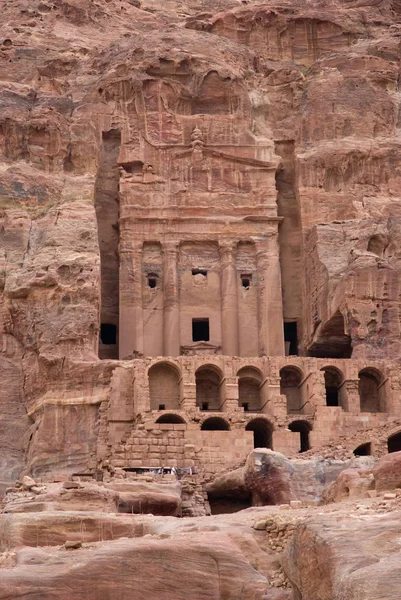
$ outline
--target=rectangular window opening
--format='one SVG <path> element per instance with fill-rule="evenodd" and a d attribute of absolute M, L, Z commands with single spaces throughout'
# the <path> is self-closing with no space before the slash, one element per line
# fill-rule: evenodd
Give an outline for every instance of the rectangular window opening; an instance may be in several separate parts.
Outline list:
<path fill-rule="evenodd" d="M 157 286 L 157 276 L 152 274 L 149 274 L 147 278 L 148 280 L 148 287 L 151 289 L 155 289 Z"/>
<path fill-rule="evenodd" d="M 249 410 L 249 403 L 243 403 L 242 406 L 245 412 L 248 412 Z"/>
<path fill-rule="evenodd" d="M 241 277 L 241 284 L 243 288 L 248 289 L 249 289 L 252 281 L 252 275 L 250 274 L 241 274 L 240 279 Z"/>
<path fill-rule="evenodd" d="M 103 344 L 108 345 L 115 345 L 117 342 L 117 329 L 116 325 L 104 323 L 102 323 L 100 329 L 100 339 Z"/>
<path fill-rule="evenodd" d="M 159 410 L 165 410 L 165 404 L 159 404 Z"/>
<path fill-rule="evenodd" d="M 209 319 L 192 319 L 192 338 L 193 342 L 202 341 L 209 341 L 210 337 L 209 326 Z"/>
<path fill-rule="evenodd" d="M 297 325 L 297 321 L 291 322 L 284 322 L 284 336 L 286 352 L 287 357 L 289 355 L 295 356 L 298 355 L 298 346 Z"/>
<path fill-rule="evenodd" d="M 209 406 L 209 403 L 207 402 L 203 402 L 202 405 L 202 410 L 208 410 Z"/>

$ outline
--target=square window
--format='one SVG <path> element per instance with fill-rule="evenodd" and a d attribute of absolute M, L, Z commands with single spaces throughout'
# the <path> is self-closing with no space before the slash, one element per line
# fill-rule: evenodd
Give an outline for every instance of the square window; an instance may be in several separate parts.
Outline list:
<path fill-rule="evenodd" d="M 207 402 L 203 402 L 202 405 L 202 410 L 208 410 L 209 406 L 209 403 Z"/>
<path fill-rule="evenodd" d="M 209 319 L 192 319 L 192 339 L 194 342 L 201 341 L 209 341 L 210 337 L 209 326 Z"/>
<path fill-rule="evenodd" d="M 165 410 L 165 404 L 159 404 L 159 410 Z"/>

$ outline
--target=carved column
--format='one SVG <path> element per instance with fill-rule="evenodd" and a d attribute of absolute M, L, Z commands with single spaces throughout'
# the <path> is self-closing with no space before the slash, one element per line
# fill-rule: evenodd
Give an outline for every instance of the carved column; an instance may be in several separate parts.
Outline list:
<path fill-rule="evenodd" d="M 279 252 L 276 233 L 270 234 L 268 238 L 257 243 L 256 247 L 257 257 L 257 287 L 258 309 L 259 349 L 260 356 L 284 356 L 284 342 L 281 276 L 279 260 Z"/>
<path fill-rule="evenodd" d="M 142 244 L 122 243 L 120 247 L 119 302 L 119 358 L 122 359 L 128 356 L 142 356 L 144 351 L 143 338 L 143 309 L 142 286 Z"/>
<path fill-rule="evenodd" d="M 223 354 L 231 356 L 239 356 L 239 335 L 238 312 L 237 289 L 237 278 L 236 265 L 233 248 L 233 244 L 225 244 L 220 246 L 221 288 L 222 337 L 222 342 Z"/>
<path fill-rule="evenodd" d="M 180 323 L 179 304 L 178 275 L 177 266 L 178 248 L 175 243 L 163 244 L 163 284 L 164 298 L 163 321 L 163 350 L 165 356 L 179 356 L 180 352 Z"/>

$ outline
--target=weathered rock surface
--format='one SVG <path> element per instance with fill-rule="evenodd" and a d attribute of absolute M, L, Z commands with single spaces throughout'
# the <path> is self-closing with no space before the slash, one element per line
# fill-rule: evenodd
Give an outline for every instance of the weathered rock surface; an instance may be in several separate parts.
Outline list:
<path fill-rule="evenodd" d="M 34 476 L 54 472 L 55 464 L 69 474 L 86 468 L 97 448 L 99 405 L 108 395 L 114 364 L 96 364 L 100 301 L 100 265 L 94 197 L 96 185 L 113 194 L 113 182 L 102 166 L 102 133 L 121 131 L 119 162 L 129 168 L 131 155 L 139 155 L 143 136 L 152 146 L 185 143 L 192 122 L 200 124 L 210 140 L 223 146 L 275 144 L 283 166 L 277 180 L 281 216 L 285 216 L 282 239 L 282 277 L 285 314 L 303 321 L 303 348 L 316 355 L 340 356 L 344 349 L 356 357 L 400 358 L 399 307 L 400 170 L 399 165 L 399 35 L 401 18 L 397 0 L 320 1 L 238 5 L 234 0 L 175 2 L 144 2 L 70 1 L 25 3 L 20 0 L 5 5 L 0 28 L 0 209 L 0 315 L 2 350 L 0 363 L 5 394 L 1 396 L 0 452 L 0 485 L 7 486 L 26 467 Z M 288 198 L 296 198 L 300 209 L 288 206 Z"/>
<path fill-rule="evenodd" d="M 396 488 L 401 488 L 401 452 L 393 452 L 379 459 L 377 463 L 373 467 L 372 471 L 375 481 L 375 486 L 378 491 L 389 490 Z"/>
<path fill-rule="evenodd" d="M 295 598 L 299 600 L 306 598 L 310 600 L 360 600 L 398 600 L 401 581 L 399 537 L 401 533 L 400 512 L 388 513 L 390 514 L 360 516 L 338 515 L 333 519 L 321 516 L 313 517 L 296 528 L 293 539 L 289 546 L 284 562 L 284 569 L 295 589 Z"/>
<path fill-rule="evenodd" d="M 108 483 L 105 487 L 118 492 L 118 511 L 121 513 L 151 513 L 155 515 L 167 515 L 176 516 L 180 514 L 181 502 L 181 486 L 178 482 L 166 484 L 135 482 Z"/>
<path fill-rule="evenodd" d="M 338 502 L 342 500 L 368 496 L 368 491 L 374 489 L 375 485 L 373 474 L 368 469 L 346 469 L 338 475 L 335 481 L 328 485 L 323 491 L 322 497 L 324 502 Z"/>
<path fill-rule="evenodd" d="M 25 546 L 35 547 L 42 546 L 58 546 L 67 541 L 80 541 L 84 543 L 100 542 L 122 538 L 128 538 L 143 534 L 143 527 L 141 523 L 134 522 L 132 518 L 118 515 L 87 511 L 63 512 L 48 510 L 40 513 L 10 514 L 0 515 L 0 548 L 2 552 Z"/>
<path fill-rule="evenodd" d="M 369 468 L 374 462 L 371 457 L 357 458 L 346 461 L 334 461 L 311 458 L 307 460 L 288 459 L 282 454 L 266 449 L 255 449 L 249 456 L 244 467 L 218 476 L 211 483 L 207 484 L 206 489 L 210 500 L 221 499 L 239 501 L 248 499 L 250 504 L 255 506 L 288 504 L 292 501 L 319 503 L 323 498 L 328 501 L 364 495 L 367 490 L 373 488 L 373 476 Z M 355 486 L 355 496 L 349 493 L 350 484 Z"/>
<path fill-rule="evenodd" d="M 119 590 L 140 600 L 157 597 L 163 600 L 170 600 L 173 594 L 175 599 L 205 600 L 211 598 L 235 598 L 239 600 L 257 600 L 268 599 L 266 578 L 255 571 L 230 539 L 220 535 L 209 534 L 205 535 L 193 535 L 190 539 L 160 540 L 147 539 L 118 541 L 87 549 L 83 548 L 73 551 L 48 552 L 31 550 L 20 552 L 17 557 L 17 566 L 13 569 L 2 569 L 0 585 L 0 597 L 5 599 L 17 593 L 22 597 L 35 595 L 44 599 L 57 598 L 68 600 L 73 596 L 78 599 L 93 600 L 115 596 L 117 581 Z"/>

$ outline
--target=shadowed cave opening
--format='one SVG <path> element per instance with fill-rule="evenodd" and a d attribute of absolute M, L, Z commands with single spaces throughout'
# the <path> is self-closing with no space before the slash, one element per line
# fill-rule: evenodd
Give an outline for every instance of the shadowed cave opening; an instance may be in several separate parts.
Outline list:
<path fill-rule="evenodd" d="M 369 456 L 372 454 L 371 449 L 371 443 L 367 442 L 360 445 L 354 449 L 353 454 L 356 456 Z"/>
<path fill-rule="evenodd" d="M 210 493 L 208 493 L 208 499 L 212 515 L 223 514 L 230 514 L 252 507 L 252 497 L 250 493 L 238 493 L 237 497 L 234 492 L 227 492 L 227 494 L 218 496 Z"/>
<path fill-rule="evenodd" d="M 318 358 L 351 358 L 352 352 L 351 338 L 345 332 L 345 327 L 344 318 L 340 311 L 337 311 L 331 318 L 319 328 L 316 336 L 308 350 L 307 356 Z"/>
<path fill-rule="evenodd" d="M 388 451 L 389 453 L 401 451 L 401 432 L 399 432 L 389 437 L 387 443 Z"/>

